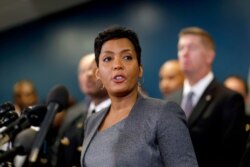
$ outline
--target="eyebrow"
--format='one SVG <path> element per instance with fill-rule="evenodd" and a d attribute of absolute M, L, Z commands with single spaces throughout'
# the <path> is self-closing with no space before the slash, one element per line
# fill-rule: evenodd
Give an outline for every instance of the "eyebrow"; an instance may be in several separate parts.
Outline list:
<path fill-rule="evenodd" d="M 132 52 L 134 50 L 130 49 L 124 49 L 120 51 L 123 53 L 124 52 Z M 106 51 L 100 52 L 103 53 L 112 53 L 114 52 L 108 50 Z"/>
<path fill-rule="evenodd" d="M 114 53 L 111 51 L 103 51 L 100 53 Z"/>
<path fill-rule="evenodd" d="M 121 51 L 123 52 L 132 51 L 132 49 L 125 49 L 123 50 Z"/>

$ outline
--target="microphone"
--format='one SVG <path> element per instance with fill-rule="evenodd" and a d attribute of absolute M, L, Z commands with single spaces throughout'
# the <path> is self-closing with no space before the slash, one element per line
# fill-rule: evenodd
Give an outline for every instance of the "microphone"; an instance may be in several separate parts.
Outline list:
<path fill-rule="evenodd" d="M 35 138 L 31 152 L 29 156 L 29 161 L 31 166 L 31 163 L 35 163 L 38 157 L 39 152 L 42 144 L 47 134 L 48 130 L 51 125 L 56 113 L 60 111 L 68 106 L 69 96 L 69 94 L 67 90 L 64 86 L 60 85 L 58 85 L 56 86 L 50 90 L 47 99 L 47 109 L 48 111 L 43 122 L 42 123 L 39 131 Z"/>
<path fill-rule="evenodd" d="M 18 134 L 17 135 L 14 141 L 13 146 L 14 147 L 9 150 L 4 152 L 5 153 L 0 154 L 0 162 L 8 161 L 9 160 L 15 156 L 18 155 L 26 155 L 30 152 L 32 144 L 34 140 L 35 136 L 37 133 L 36 129 L 28 128 L 26 129 L 22 131 Z"/>
<path fill-rule="evenodd" d="M 39 126 L 43 120 L 44 117 L 47 111 L 47 109 L 46 107 L 42 105 L 37 105 L 39 106 L 33 106 L 26 108 L 20 118 L 13 122 L 5 129 L 1 132 L 0 137 L 0 146 L 4 144 L 15 137 L 20 131 L 27 128 L 32 125 L 35 126 Z"/>
<path fill-rule="evenodd" d="M 1 117 L 7 112 L 13 110 L 15 110 L 15 106 L 10 102 L 5 102 L 4 104 L 0 105 L 0 117 Z"/>
<path fill-rule="evenodd" d="M 0 118 L 0 129 L 5 126 L 9 125 L 9 124 L 17 119 L 18 119 L 19 116 L 18 115 L 16 112 L 16 111 L 11 110 L 6 113 L 1 117 Z"/>

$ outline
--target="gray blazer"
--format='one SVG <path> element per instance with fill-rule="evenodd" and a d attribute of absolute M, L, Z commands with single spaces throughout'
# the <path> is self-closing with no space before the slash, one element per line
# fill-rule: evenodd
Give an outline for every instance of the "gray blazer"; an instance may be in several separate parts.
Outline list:
<path fill-rule="evenodd" d="M 112 160 L 113 166 L 136 167 L 154 167 L 152 166 L 161 167 L 165 166 L 172 167 L 198 167 L 197 162 L 187 127 L 184 113 L 180 107 L 175 103 L 171 102 L 167 102 L 157 99 L 150 98 L 139 95 L 137 101 L 133 107 L 129 115 L 126 119 L 125 125 L 121 132 L 113 153 L 107 153 L 110 154 L 115 154 L 116 158 Z M 87 119 L 81 159 L 82 167 L 85 166 L 85 155 L 88 149 L 88 147 L 98 130 L 98 128 L 108 112 L 110 108 L 106 108 L 104 111 L 93 115 Z M 105 164 L 101 165 L 105 167 Z"/>

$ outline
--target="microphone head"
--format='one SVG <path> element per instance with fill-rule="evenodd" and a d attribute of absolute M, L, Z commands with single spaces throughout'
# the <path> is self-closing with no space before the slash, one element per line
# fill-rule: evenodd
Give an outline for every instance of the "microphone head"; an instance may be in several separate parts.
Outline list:
<path fill-rule="evenodd" d="M 44 119 L 45 116 L 47 112 L 47 107 L 43 105 L 37 105 L 33 106 L 30 106 L 26 108 L 22 111 L 22 116 L 27 117 L 31 125 L 35 126 L 39 126 Z"/>
<path fill-rule="evenodd" d="M 61 110 L 68 107 L 69 98 L 69 94 L 67 88 L 65 86 L 61 85 L 57 85 L 51 89 L 48 94 L 47 100 L 46 100 L 48 105 L 50 103 L 55 103 L 59 104 L 59 106 L 60 110 Z"/>
<path fill-rule="evenodd" d="M 1 105 L 0 106 L 0 116 L 4 115 L 6 112 L 13 110 L 14 112 L 15 108 L 14 104 L 13 104 L 10 102 L 6 102 Z"/>
<path fill-rule="evenodd" d="M 26 129 L 20 132 L 16 137 L 13 144 L 15 148 L 16 147 L 21 147 L 21 148 L 18 154 L 21 155 L 26 155 L 31 151 L 32 145 L 34 141 L 34 139 L 37 133 L 37 131 L 31 128 L 27 128 L 29 129 Z"/>
<path fill-rule="evenodd" d="M 12 111 L 9 111 L 6 113 L 1 117 L 0 118 L 0 127 L 6 126 L 19 118 L 18 113 L 17 115 L 16 111 L 10 110 Z"/>

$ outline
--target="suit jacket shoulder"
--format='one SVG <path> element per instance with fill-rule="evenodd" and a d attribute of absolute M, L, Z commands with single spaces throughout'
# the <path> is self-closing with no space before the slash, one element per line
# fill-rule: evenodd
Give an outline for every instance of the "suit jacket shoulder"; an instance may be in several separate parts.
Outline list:
<path fill-rule="evenodd" d="M 62 124 L 59 131 L 60 134 L 60 131 L 64 131 L 68 126 L 72 126 L 71 125 L 75 120 L 79 118 L 79 117 L 84 117 L 84 121 L 87 116 L 88 109 L 85 103 L 83 102 L 81 102 L 73 106 L 67 110 Z"/>
<path fill-rule="evenodd" d="M 246 118 L 244 113 L 245 109 L 243 97 L 239 94 L 226 88 L 220 83 L 214 79 L 207 87 L 201 96 L 197 104 L 193 109 L 191 114 L 188 120 L 188 125 L 191 136 L 196 153 L 199 161 L 199 165 L 204 166 L 212 166 L 216 163 L 219 166 L 236 166 L 239 164 L 239 160 L 242 154 L 246 137 L 244 130 L 245 122 L 245 118 Z M 175 101 L 181 102 L 182 98 L 180 95 L 184 91 L 181 89 L 173 96 Z"/>

